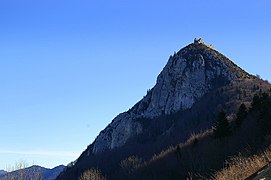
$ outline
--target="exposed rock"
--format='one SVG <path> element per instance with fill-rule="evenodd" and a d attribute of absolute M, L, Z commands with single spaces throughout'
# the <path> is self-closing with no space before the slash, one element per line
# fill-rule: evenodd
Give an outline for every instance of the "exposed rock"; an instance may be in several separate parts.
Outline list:
<path fill-rule="evenodd" d="M 188 109 L 192 107 L 194 103 L 212 89 L 216 87 L 224 85 L 235 79 L 242 78 L 250 78 L 250 75 L 245 72 L 224 56 L 211 48 L 203 44 L 203 39 L 195 40 L 195 42 L 182 49 L 177 53 L 170 57 L 167 64 L 159 75 L 156 84 L 152 89 L 148 91 L 147 95 L 132 108 L 130 110 L 119 115 L 102 131 L 93 143 L 93 147 L 89 150 L 88 154 L 102 152 L 108 149 L 113 149 L 124 145 L 128 139 L 142 133 L 142 129 L 141 124 L 134 120 L 141 118 L 154 118 L 161 115 L 174 113 L 178 111 Z"/>

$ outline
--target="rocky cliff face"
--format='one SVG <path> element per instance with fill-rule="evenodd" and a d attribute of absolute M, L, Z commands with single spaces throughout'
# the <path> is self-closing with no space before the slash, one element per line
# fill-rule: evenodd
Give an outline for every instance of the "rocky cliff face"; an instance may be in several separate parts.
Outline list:
<path fill-rule="evenodd" d="M 125 144 L 129 138 L 131 138 L 142 133 L 142 125 L 134 120 L 141 118 L 154 118 L 165 114 L 169 114 L 188 109 L 192 107 L 194 103 L 206 94 L 206 93 L 215 88 L 226 84 L 241 78 L 248 78 L 252 77 L 224 56 L 208 46 L 202 43 L 193 43 L 180 50 L 179 52 L 170 57 L 166 65 L 158 77 L 156 84 L 152 89 L 148 91 L 147 95 L 132 108 L 130 110 L 119 115 L 100 133 L 94 142 L 92 148 L 88 150 L 88 155 L 93 153 L 96 154 L 109 149 L 113 149 L 121 146 Z"/>

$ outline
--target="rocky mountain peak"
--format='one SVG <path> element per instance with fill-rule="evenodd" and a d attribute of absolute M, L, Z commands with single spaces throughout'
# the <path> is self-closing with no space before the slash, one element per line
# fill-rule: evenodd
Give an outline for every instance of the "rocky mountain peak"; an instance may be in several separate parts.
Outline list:
<path fill-rule="evenodd" d="M 209 45 L 205 45 L 202 39 L 195 39 L 194 42 L 185 47 L 170 57 L 166 65 L 158 76 L 156 84 L 152 89 L 147 92 L 146 96 L 130 109 L 126 112 L 120 114 L 102 131 L 88 150 L 88 155 L 102 152 L 109 149 L 113 149 L 124 145 L 130 138 L 142 133 L 142 125 L 135 120 L 142 118 L 149 118 L 151 119 L 163 115 L 167 115 L 191 108 L 198 100 L 213 89 L 220 87 L 240 78 L 250 78 L 251 76 L 236 65 L 226 57 L 215 50 Z"/>

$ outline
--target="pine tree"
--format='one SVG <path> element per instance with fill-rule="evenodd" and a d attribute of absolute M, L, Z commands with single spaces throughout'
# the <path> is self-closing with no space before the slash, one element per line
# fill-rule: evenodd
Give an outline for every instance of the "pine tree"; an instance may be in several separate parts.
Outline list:
<path fill-rule="evenodd" d="M 236 124 L 236 128 L 239 128 L 243 122 L 243 121 L 246 117 L 248 112 L 247 111 L 247 107 L 243 104 L 241 104 L 237 113 Z"/>
<path fill-rule="evenodd" d="M 270 112 L 271 106 L 271 98 L 268 93 L 264 93 L 266 92 L 263 93 L 255 94 L 253 98 L 252 106 L 251 111 L 256 112 L 257 115 L 258 113 L 257 123 L 262 133 L 262 135 L 267 135 L 265 134 L 270 133 L 271 123 L 271 116 Z"/>
<path fill-rule="evenodd" d="M 223 138 L 230 135 L 230 128 L 229 123 L 226 117 L 225 112 L 224 113 L 223 111 L 219 113 L 217 119 L 216 124 L 213 130 L 213 134 L 215 138 Z"/>
<path fill-rule="evenodd" d="M 271 119 L 270 111 L 271 103 L 270 96 L 266 93 L 262 93 L 260 96 L 260 105 L 258 111 L 259 113 L 258 124 L 260 127 L 264 135 L 265 134 L 269 132 L 270 132 L 271 123 L 270 119 Z"/>
<path fill-rule="evenodd" d="M 253 98 L 253 100 L 251 106 L 252 106 L 251 109 L 252 111 L 257 110 L 258 110 L 261 103 L 260 104 L 260 99 L 259 95 L 255 94 Z"/>

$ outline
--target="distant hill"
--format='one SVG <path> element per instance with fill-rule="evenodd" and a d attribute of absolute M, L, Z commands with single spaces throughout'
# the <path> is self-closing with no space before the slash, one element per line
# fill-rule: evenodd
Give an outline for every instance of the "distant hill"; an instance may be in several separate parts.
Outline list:
<path fill-rule="evenodd" d="M 1 176 L 7 173 L 6 171 L 2 170 L 0 170 L 0 176 Z"/>
<path fill-rule="evenodd" d="M 221 168 L 229 156 L 233 156 L 246 150 L 253 153 L 266 146 L 260 135 L 260 130 L 254 127 L 257 125 L 255 118 L 259 112 L 257 110 L 249 112 L 247 121 L 241 126 L 237 117 L 242 103 L 246 108 L 246 112 L 253 105 L 255 95 L 265 93 L 270 94 L 271 86 L 268 82 L 248 73 L 212 47 L 205 44 L 202 39 L 193 42 L 170 57 L 166 65 L 158 76 L 155 86 L 149 90 L 145 96 L 129 110 L 118 115 L 97 137 L 80 156 L 77 160 L 73 162 L 61 173 L 57 179 L 68 180 L 76 179 L 85 171 L 89 169 L 99 169 L 109 179 L 185 179 L 192 174 L 200 173 L 205 175 Z M 220 135 L 214 136 L 213 130 L 217 128 Z M 224 127 L 228 128 L 227 138 L 222 137 L 226 134 Z M 219 116 L 222 111 L 225 116 Z M 222 128 L 220 129 L 219 120 Z"/>
<path fill-rule="evenodd" d="M 36 165 L 27 168 L 11 172 L 0 175 L 0 180 L 4 180 L 17 179 L 17 178 L 22 179 L 31 179 L 38 180 L 36 179 L 49 180 L 55 180 L 58 175 L 62 172 L 65 167 L 66 166 L 61 165 L 56 167 L 52 169 L 48 169 L 43 167 L 37 166 Z"/>

